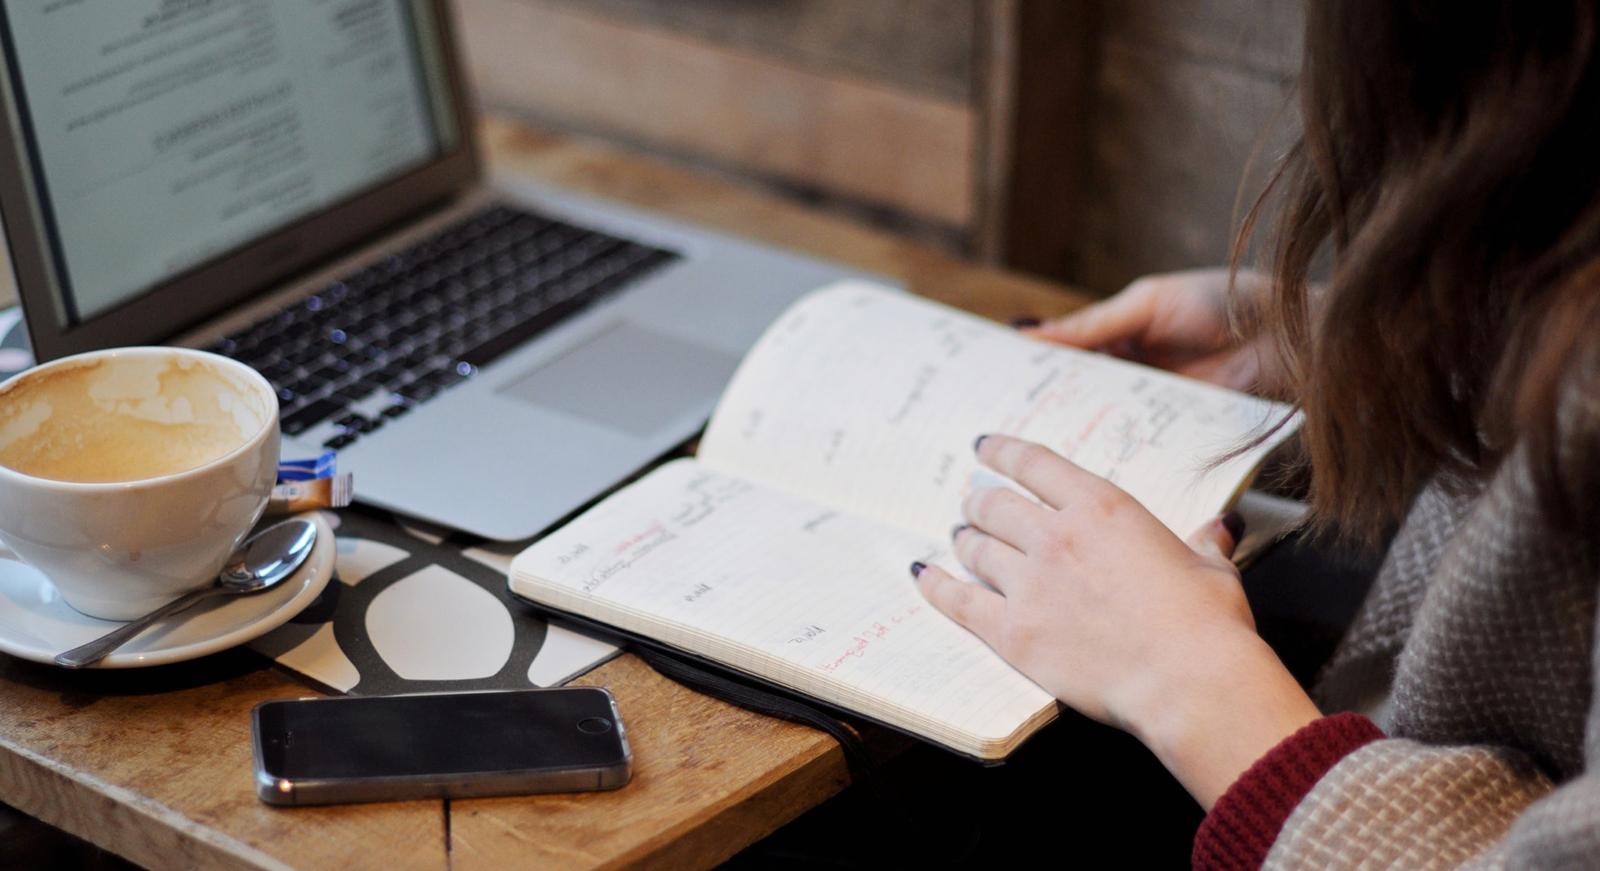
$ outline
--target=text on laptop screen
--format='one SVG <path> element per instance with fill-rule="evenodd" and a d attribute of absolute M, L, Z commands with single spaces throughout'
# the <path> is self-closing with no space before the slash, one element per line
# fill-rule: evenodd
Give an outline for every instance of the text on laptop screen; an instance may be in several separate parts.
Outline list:
<path fill-rule="evenodd" d="M 68 322 L 92 316 L 283 226 L 426 163 L 455 138 L 423 3 L 399 0 L 6 0 L 3 24 L 18 102 Z"/>

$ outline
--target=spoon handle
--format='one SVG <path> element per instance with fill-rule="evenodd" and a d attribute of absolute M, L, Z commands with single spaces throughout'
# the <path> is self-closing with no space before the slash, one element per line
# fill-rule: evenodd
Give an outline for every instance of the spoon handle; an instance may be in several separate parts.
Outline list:
<path fill-rule="evenodd" d="M 190 592 L 133 621 L 126 624 L 96 639 L 57 655 L 54 659 L 55 664 L 68 668 L 81 668 L 95 663 L 126 643 L 157 621 L 183 610 L 221 591 L 221 587 L 213 585 Z"/>

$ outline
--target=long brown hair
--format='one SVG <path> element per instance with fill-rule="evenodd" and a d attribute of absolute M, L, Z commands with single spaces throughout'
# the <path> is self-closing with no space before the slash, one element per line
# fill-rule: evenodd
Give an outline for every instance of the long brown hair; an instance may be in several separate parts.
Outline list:
<path fill-rule="evenodd" d="M 1487 476 L 1519 446 L 1528 451 L 1539 500 L 1550 521 L 1596 529 L 1588 515 L 1600 486 L 1600 62 L 1595 1 L 1309 0 L 1301 85 L 1302 135 L 1243 224 L 1234 255 L 1237 266 L 1269 201 L 1279 210 L 1271 243 L 1273 289 L 1251 322 L 1275 338 L 1295 400 L 1304 412 L 1301 440 L 1308 465 L 1314 524 L 1371 542 L 1403 515 L 1417 492 L 1434 475 L 1462 483 Z M 1326 283 L 1310 281 L 1322 269 Z"/>

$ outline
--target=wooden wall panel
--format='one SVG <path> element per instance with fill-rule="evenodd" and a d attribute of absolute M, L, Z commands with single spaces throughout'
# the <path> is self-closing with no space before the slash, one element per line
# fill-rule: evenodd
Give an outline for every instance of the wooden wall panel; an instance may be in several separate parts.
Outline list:
<path fill-rule="evenodd" d="M 1108 293 L 1143 273 L 1226 262 L 1238 206 L 1249 204 L 1290 139 L 1296 115 L 1288 99 L 1299 56 L 1301 4 L 1263 0 L 996 0 L 983 6 L 977 43 L 981 126 L 976 251 L 987 259 Z"/>
<path fill-rule="evenodd" d="M 1295 113 L 1288 101 L 1288 80 L 1237 66 L 1166 51 L 1160 46 L 1113 38 L 1102 44 L 1091 145 L 1086 157 L 1077 250 L 1069 273 L 1078 281 L 1100 291 L 1113 291 L 1141 273 L 1225 263 L 1237 221 L 1254 198 L 1290 139 Z"/>
<path fill-rule="evenodd" d="M 966 228 L 972 217 L 972 166 L 975 114 L 966 100 L 913 91 L 850 73 L 809 67 L 683 32 L 599 14 L 592 8 L 558 0 L 458 0 L 460 29 L 480 98 L 489 107 L 567 129 L 591 132 L 757 177 L 774 178 L 812 192 L 836 196 L 954 228 Z"/>
<path fill-rule="evenodd" d="M 1298 73 L 1303 20 L 1303 5 L 1297 0 L 1095 0 L 1106 39 L 1153 50 L 1197 65 L 1235 70 L 1248 76 L 1286 81 Z"/>
<path fill-rule="evenodd" d="M 977 163 L 976 220 L 972 240 L 973 253 L 986 261 L 1054 277 L 1070 276 L 1076 265 L 1082 223 L 1086 217 L 1084 190 L 1086 161 L 1095 123 L 1095 75 L 1098 65 L 1100 28 L 1097 8 L 1093 3 L 1052 0 L 997 0 L 983 5 L 976 48 L 982 84 L 977 93 L 981 135 Z"/>
<path fill-rule="evenodd" d="M 1288 92 L 1299 63 L 1301 3 L 1279 0 L 761 0 L 458 0 L 472 69 L 487 105 L 563 129 L 587 132 L 781 187 L 814 203 L 840 205 L 861 217 L 945 242 L 982 259 L 1109 292 L 1144 272 L 1224 262 L 1242 197 L 1248 203 L 1290 137 L 1295 116 Z"/>
<path fill-rule="evenodd" d="M 1144 273 L 1226 263 L 1237 220 L 1253 200 L 1291 139 L 1298 122 L 1290 91 L 1300 58 L 1302 4 L 1266 0 L 1093 0 L 1097 21 L 1088 146 L 1080 161 L 1081 182 L 1075 196 L 1077 237 L 1066 269 L 1054 274 L 1109 293 Z"/>
<path fill-rule="evenodd" d="M 615 19 L 631 19 L 703 38 L 728 47 L 783 60 L 814 71 L 845 73 L 884 85 L 961 102 L 970 96 L 974 63 L 972 44 L 975 10 L 998 5 L 994 0 L 759 0 L 557 0 L 568 7 L 600 12 Z"/>

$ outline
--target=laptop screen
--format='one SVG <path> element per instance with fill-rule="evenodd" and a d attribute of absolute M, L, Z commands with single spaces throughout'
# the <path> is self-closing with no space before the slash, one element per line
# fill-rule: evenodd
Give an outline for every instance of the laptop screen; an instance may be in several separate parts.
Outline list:
<path fill-rule="evenodd" d="M 425 1 L 393 0 L 5 0 L 0 25 L 16 91 L 13 96 L 56 274 L 58 314 L 69 325 L 92 317 L 293 222 L 432 161 L 458 137 Z"/>

